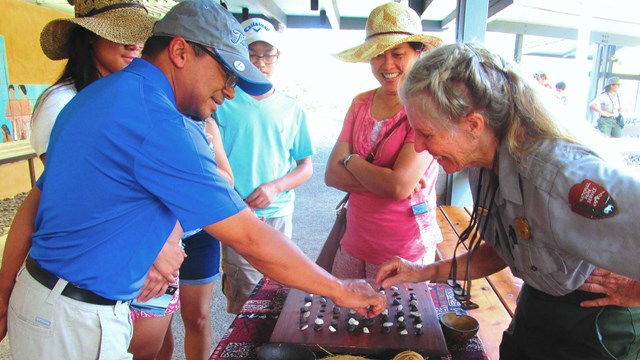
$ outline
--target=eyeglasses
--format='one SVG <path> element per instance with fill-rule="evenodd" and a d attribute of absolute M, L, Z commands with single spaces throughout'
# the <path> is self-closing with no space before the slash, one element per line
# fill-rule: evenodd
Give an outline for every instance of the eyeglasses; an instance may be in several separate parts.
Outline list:
<path fill-rule="evenodd" d="M 250 55 L 250 60 L 253 64 L 257 64 L 261 59 L 265 64 L 272 64 L 278 61 L 279 54 L 268 54 L 266 55 L 261 55 L 263 56 L 255 55 Z"/>
<path fill-rule="evenodd" d="M 225 83 L 225 88 L 232 89 L 237 85 L 238 80 L 238 76 L 224 64 L 220 58 L 214 53 L 203 45 L 193 43 L 199 48 L 221 65 L 224 70 L 226 76 Z"/>

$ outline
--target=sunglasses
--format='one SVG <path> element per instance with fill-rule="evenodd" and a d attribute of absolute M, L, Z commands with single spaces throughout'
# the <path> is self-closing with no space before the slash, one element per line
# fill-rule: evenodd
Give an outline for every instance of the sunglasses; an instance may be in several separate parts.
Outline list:
<path fill-rule="evenodd" d="M 217 55 L 203 45 L 194 43 L 195 47 L 196 46 L 210 56 L 217 62 L 221 65 L 224 70 L 226 76 L 225 83 L 225 87 L 230 89 L 236 86 L 238 81 L 238 77 L 232 70 L 227 67 Z"/>

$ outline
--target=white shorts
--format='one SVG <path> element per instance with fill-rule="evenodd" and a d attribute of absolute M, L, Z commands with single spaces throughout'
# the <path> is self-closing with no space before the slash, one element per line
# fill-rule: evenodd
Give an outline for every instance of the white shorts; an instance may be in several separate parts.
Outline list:
<path fill-rule="evenodd" d="M 227 300 L 227 312 L 235 314 L 239 313 L 242 307 L 252 292 L 258 282 L 262 279 L 263 275 L 241 256 L 230 247 L 226 245 L 222 244 L 221 249 L 222 259 L 221 263 L 223 272 L 222 281 L 223 292 Z M 281 232 L 290 239 L 292 234 L 292 215 L 267 219 L 265 222 Z"/>
<path fill-rule="evenodd" d="M 67 283 L 65 280 L 59 280 L 54 289 L 50 290 L 35 280 L 23 266 L 19 273 L 10 299 L 8 313 L 8 332 L 13 360 L 32 359 L 107 359 L 111 360 L 132 359 L 132 355 L 127 352 L 132 334 L 132 326 L 129 314 L 129 302 L 119 302 L 115 305 L 96 305 L 82 302 L 60 295 Z"/>

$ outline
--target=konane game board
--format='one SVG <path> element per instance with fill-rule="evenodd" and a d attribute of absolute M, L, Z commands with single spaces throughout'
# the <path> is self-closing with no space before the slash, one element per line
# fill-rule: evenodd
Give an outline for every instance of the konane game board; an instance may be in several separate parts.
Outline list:
<path fill-rule="evenodd" d="M 289 293 L 270 340 L 271 343 L 293 344 L 307 347 L 319 352 L 321 347 L 333 353 L 392 355 L 405 350 L 413 350 L 424 356 L 445 356 L 448 352 L 445 341 L 429 291 L 427 283 L 418 284 L 400 284 L 394 287 L 380 290 L 387 298 L 387 310 L 381 315 L 368 319 L 358 315 L 352 310 L 335 306 L 332 301 L 321 296 L 305 293 L 293 288 Z"/>

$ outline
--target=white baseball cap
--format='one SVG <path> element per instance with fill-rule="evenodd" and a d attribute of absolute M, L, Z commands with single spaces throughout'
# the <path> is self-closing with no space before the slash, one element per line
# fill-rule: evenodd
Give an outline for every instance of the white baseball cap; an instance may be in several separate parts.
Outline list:
<path fill-rule="evenodd" d="M 241 25 L 244 30 L 248 45 L 254 42 L 261 41 L 268 43 L 278 49 L 280 49 L 280 40 L 279 35 L 271 23 L 266 20 L 259 18 L 251 18 L 242 22 Z"/>

